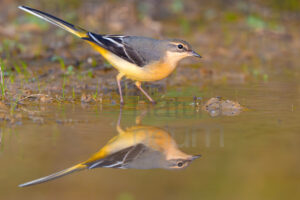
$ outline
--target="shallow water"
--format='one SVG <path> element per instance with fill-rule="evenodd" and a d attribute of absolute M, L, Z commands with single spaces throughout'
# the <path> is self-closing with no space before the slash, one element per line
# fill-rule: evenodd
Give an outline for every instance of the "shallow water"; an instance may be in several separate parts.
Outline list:
<path fill-rule="evenodd" d="M 255 82 L 238 85 L 211 86 L 203 92 L 199 89 L 192 89 L 196 96 L 201 96 L 205 99 L 212 97 L 219 96 L 239 102 L 249 109 L 237 116 L 226 116 L 212 117 L 193 106 L 193 96 L 187 95 L 191 88 L 184 88 L 178 96 L 177 102 L 165 99 L 156 106 L 149 106 L 145 104 L 125 106 L 122 111 L 121 125 L 123 128 L 135 126 L 136 117 L 143 115 L 142 120 L 143 125 L 162 128 L 172 136 L 182 151 L 189 154 L 201 154 L 202 157 L 192 162 L 190 166 L 182 170 L 169 170 L 159 169 L 143 170 L 131 169 L 127 170 L 102 168 L 77 172 L 49 182 L 25 188 L 18 188 L 19 184 L 44 176 L 71 166 L 87 159 L 96 152 L 117 134 L 116 127 L 119 115 L 119 109 L 118 105 L 78 104 L 43 104 L 30 107 L 28 109 L 42 111 L 43 123 L 29 120 L 13 126 L 3 126 L 1 130 L 0 159 L 1 166 L 0 181 L 0 199 L 112 199 L 232 199 L 300 199 L 300 158 L 298 154 L 300 150 L 300 128 L 299 119 L 300 93 L 299 80 L 281 77 L 267 82 Z"/>

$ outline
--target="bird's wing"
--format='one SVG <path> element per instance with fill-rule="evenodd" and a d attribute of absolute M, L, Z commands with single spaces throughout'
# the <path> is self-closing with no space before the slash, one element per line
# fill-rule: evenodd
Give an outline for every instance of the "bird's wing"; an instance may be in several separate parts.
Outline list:
<path fill-rule="evenodd" d="M 87 163 L 84 165 L 89 166 L 86 168 L 90 169 L 103 167 L 101 168 L 128 168 L 125 166 L 145 151 L 147 150 L 147 147 L 143 144 L 138 144 L 121 150 L 110 155 L 102 159 L 98 160 L 94 162 Z"/>
<path fill-rule="evenodd" d="M 138 65 L 136 66 L 142 67 L 146 65 L 150 62 L 148 58 L 147 60 L 147 55 L 142 51 L 138 51 L 138 48 L 136 48 L 135 44 L 129 42 L 134 38 L 143 38 L 141 37 L 132 36 L 110 35 L 101 35 L 89 32 L 86 37 L 82 38 L 83 39 L 90 41 L 106 49 L 125 60 L 129 62 Z"/>

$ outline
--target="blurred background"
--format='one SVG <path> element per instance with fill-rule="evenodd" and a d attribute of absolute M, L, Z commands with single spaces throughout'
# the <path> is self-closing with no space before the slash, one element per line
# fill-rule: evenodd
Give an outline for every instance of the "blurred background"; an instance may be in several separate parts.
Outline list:
<path fill-rule="evenodd" d="M 227 0 L 198 1 L 194 0 L 170 0 L 166 1 L 152 0 L 142 1 L 128 0 L 120 1 L 116 0 L 106 1 L 89 0 L 85 1 L 70 0 L 58 1 L 23 1 L 1 0 L 0 29 L 0 49 L 1 57 L 8 71 L 16 71 L 16 65 L 32 61 L 29 67 L 32 68 L 52 60 L 51 67 L 58 63 L 58 70 L 69 70 L 70 74 L 74 70 L 84 70 L 92 77 L 104 69 L 109 72 L 113 70 L 104 62 L 100 56 L 86 44 L 70 34 L 18 9 L 18 5 L 22 4 L 43 10 L 84 28 L 90 31 L 103 34 L 115 34 L 142 35 L 160 39 L 169 38 L 180 38 L 188 41 L 204 58 L 199 62 L 189 59 L 182 62 L 189 67 L 180 67 L 170 84 L 179 86 L 181 81 L 199 81 L 199 75 L 204 80 L 242 82 L 249 78 L 268 80 L 270 73 L 299 75 L 299 66 L 291 64 L 297 60 L 300 45 L 299 32 L 300 4 L 299 0 L 289 0 L 285 1 L 275 0 L 262 1 L 258 0 L 247 1 Z M 35 70 L 30 72 L 33 76 L 42 75 L 44 71 L 39 73 Z M 59 62 L 62 58 L 66 68 L 61 69 Z M 13 57 L 13 62 L 9 59 Z"/>
<path fill-rule="evenodd" d="M 298 154 L 300 149 L 299 129 L 300 85 L 300 64 L 299 60 L 300 44 L 300 0 L 164 0 L 51 0 L 0 0 L 0 46 L 1 84 L 0 119 L 0 199 L 115 199 L 122 200 L 145 199 L 289 199 L 299 199 L 300 162 Z M 115 79 L 117 72 L 96 52 L 87 44 L 65 31 L 19 9 L 18 5 L 24 5 L 44 11 L 95 33 L 104 34 L 140 35 L 159 39 L 178 38 L 188 41 L 203 59 L 185 59 L 170 77 L 154 83 L 145 83 L 145 88 L 159 102 L 155 108 L 151 107 L 130 81 L 122 81 L 126 103 L 123 112 L 123 127 L 133 126 L 136 116 L 146 108 L 150 114 L 144 120 L 145 124 L 165 128 L 174 138 L 185 152 L 204 155 L 184 171 L 148 170 L 126 170 L 100 169 L 81 173 L 29 188 L 17 188 L 18 184 L 58 171 L 88 158 L 116 134 L 115 127 L 119 113 L 117 86 Z M 214 97 L 229 99 L 241 104 L 226 101 L 230 108 L 228 113 L 213 109 L 207 113 L 204 101 Z"/>

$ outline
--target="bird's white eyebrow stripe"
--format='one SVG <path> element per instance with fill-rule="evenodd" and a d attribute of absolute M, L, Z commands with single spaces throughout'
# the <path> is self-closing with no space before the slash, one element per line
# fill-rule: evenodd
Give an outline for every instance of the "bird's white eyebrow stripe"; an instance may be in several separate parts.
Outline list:
<path fill-rule="evenodd" d="M 91 32 L 88 32 L 88 35 L 95 41 L 101 45 L 105 45 L 102 43 L 96 38 L 96 36 L 95 38 Z"/>

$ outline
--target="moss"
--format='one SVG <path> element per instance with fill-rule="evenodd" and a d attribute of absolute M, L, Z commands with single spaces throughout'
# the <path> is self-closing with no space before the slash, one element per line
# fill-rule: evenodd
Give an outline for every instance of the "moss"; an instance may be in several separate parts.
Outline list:
<path fill-rule="evenodd" d="M 280 11 L 291 11 L 293 12 L 300 11 L 300 1 L 298 0 L 268 0 L 269 5 L 273 8 Z"/>

